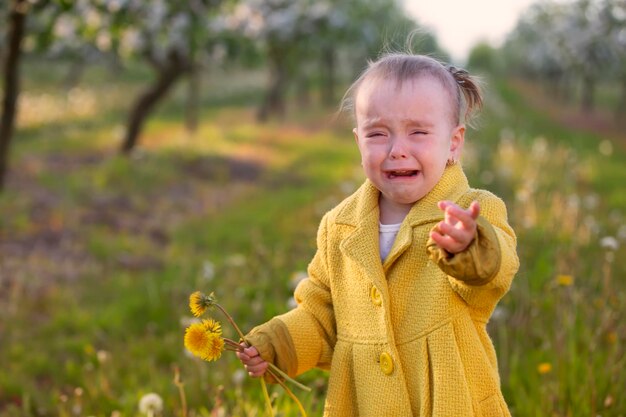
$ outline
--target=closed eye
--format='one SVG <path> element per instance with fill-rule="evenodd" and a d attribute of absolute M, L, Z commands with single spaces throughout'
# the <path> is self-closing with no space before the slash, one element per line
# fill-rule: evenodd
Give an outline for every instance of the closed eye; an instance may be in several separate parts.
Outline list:
<path fill-rule="evenodd" d="M 386 136 L 381 132 L 374 132 L 366 135 L 366 138 L 381 137 Z"/>

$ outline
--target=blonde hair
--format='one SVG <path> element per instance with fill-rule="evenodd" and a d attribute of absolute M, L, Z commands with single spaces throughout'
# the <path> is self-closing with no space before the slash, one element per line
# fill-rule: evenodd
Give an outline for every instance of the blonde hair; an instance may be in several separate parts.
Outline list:
<path fill-rule="evenodd" d="M 483 100 L 479 82 L 475 77 L 470 76 L 466 70 L 446 65 L 435 59 L 428 56 L 405 53 L 387 53 L 375 61 L 368 62 L 368 66 L 346 91 L 340 105 L 340 111 L 351 111 L 354 115 L 356 99 L 360 88 L 364 82 L 371 80 L 395 80 L 399 88 L 406 81 L 429 76 L 438 81 L 450 96 L 452 107 L 452 117 L 454 125 L 463 122 L 471 124 L 474 115 L 482 108 Z M 464 107 L 463 120 L 461 120 L 461 112 Z"/>

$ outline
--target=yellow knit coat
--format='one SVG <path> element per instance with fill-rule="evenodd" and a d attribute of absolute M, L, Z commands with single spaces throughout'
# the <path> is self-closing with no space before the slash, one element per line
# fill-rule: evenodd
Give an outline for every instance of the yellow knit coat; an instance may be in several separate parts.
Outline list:
<path fill-rule="evenodd" d="M 446 168 L 442 178 L 433 190 L 414 205 L 402 224 L 390 253 L 382 264 L 379 252 L 379 191 L 367 180 L 357 191 L 324 216 L 317 235 L 317 252 L 309 266 L 309 277 L 300 283 L 295 292 L 296 308 L 254 329 L 247 337 L 264 358 L 276 364 L 291 375 L 297 375 L 313 367 L 330 369 L 324 416 L 396 417 L 413 416 L 459 417 L 468 416 L 511 416 L 501 393 L 495 352 L 485 327 L 498 301 L 507 291 L 518 268 L 515 234 L 508 224 L 505 205 L 497 196 L 482 190 L 470 189 L 466 177 L 459 165 Z M 442 200 L 452 200 L 464 208 L 477 199 L 481 207 L 476 238 L 467 250 L 452 257 L 429 240 L 429 231 L 444 218 L 436 203 Z"/>

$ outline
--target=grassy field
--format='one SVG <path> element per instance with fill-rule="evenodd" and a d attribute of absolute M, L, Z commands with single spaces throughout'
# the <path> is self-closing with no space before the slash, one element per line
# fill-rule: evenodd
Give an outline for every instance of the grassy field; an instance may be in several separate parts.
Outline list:
<path fill-rule="evenodd" d="M 146 393 L 155 392 L 164 400 L 164 416 L 264 416 L 259 382 L 248 378 L 233 355 L 227 352 L 215 363 L 200 362 L 186 354 L 182 344 L 184 329 L 191 319 L 186 300 L 193 290 L 213 291 L 245 331 L 289 307 L 293 285 L 312 257 L 317 224 L 324 212 L 350 194 L 363 179 L 349 121 L 332 121 L 332 110 L 293 111 L 285 121 L 257 125 L 251 103 L 259 98 L 260 74 L 214 73 L 206 81 L 200 129 L 191 135 L 182 128 L 183 88 L 150 119 L 139 150 L 131 159 L 116 155 L 127 107 L 142 77 L 115 78 L 101 70 L 90 71 L 80 85 L 67 92 L 59 87 L 62 74 L 29 64 L 7 190 L 0 197 L 0 416 L 140 416 L 139 401 Z M 468 134 L 463 164 L 474 186 L 493 190 L 507 201 L 510 219 L 517 232 L 521 269 L 509 294 L 501 302 L 488 326 L 498 352 L 504 394 L 514 416 L 626 416 L 626 359 L 625 354 L 626 258 L 626 136 L 608 128 L 601 135 L 583 125 L 563 122 L 562 111 L 533 88 L 517 83 L 492 80 L 480 129 Z M 298 378 L 313 389 L 312 393 L 296 392 L 311 416 L 320 416 L 327 375 L 315 370 Z M 297 407 L 280 389 L 271 389 L 279 415 L 298 416 Z M 177 372 L 183 384 L 174 381 Z"/>

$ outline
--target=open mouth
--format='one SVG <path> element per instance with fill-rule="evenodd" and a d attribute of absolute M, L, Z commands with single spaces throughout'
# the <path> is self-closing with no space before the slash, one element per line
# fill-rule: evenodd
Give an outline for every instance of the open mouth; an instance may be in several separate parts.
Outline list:
<path fill-rule="evenodd" d="M 387 171 L 387 177 L 391 179 L 405 177 L 412 177 L 417 176 L 417 175 L 419 171 L 417 170 L 394 170 L 390 171 Z"/>

